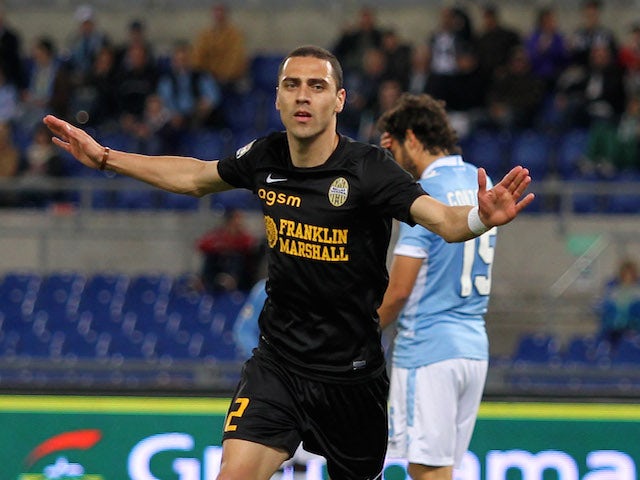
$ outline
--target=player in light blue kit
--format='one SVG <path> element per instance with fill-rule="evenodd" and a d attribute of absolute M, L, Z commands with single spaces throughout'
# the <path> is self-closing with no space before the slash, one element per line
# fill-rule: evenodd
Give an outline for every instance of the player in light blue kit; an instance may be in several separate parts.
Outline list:
<path fill-rule="evenodd" d="M 470 442 L 485 383 L 488 364 L 488 341 L 484 320 L 489 298 L 496 232 L 495 227 L 478 237 L 463 243 L 449 243 L 429 231 L 402 224 L 394 251 L 389 284 L 382 304 L 378 311 L 382 328 L 397 320 L 397 334 L 394 341 L 389 408 L 390 430 L 388 456 L 408 459 L 410 476 L 415 480 L 452 480 L 454 466 L 459 466 Z M 380 144 L 392 151 L 397 162 L 418 179 L 427 193 L 448 205 L 477 205 L 477 168 L 463 161 L 454 130 L 449 125 L 443 103 L 427 95 L 418 96 L 405 94 L 394 107 L 380 118 L 378 126 L 383 133 Z"/>

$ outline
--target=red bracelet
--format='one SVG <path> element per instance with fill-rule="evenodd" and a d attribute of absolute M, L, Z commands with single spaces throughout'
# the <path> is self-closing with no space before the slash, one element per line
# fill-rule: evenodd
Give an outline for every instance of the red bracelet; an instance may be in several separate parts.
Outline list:
<path fill-rule="evenodd" d="M 108 147 L 104 147 L 104 152 L 101 161 L 99 165 L 99 169 L 100 171 L 104 171 L 106 167 L 107 161 L 109 156 L 110 148 Z"/>

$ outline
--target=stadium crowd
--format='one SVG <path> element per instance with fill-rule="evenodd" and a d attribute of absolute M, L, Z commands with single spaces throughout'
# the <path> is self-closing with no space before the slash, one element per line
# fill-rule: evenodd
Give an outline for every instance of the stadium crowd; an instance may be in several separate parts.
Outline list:
<path fill-rule="evenodd" d="M 532 130 L 557 138 L 565 132 L 579 130 L 587 137 L 580 159 L 570 173 L 580 178 L 614 179 L 622 174 L 635 176 L 640 169 L 637 140 L 640 134 L 640 22 L 628 26 L 628 37 L 619 38 L 601 20 L 602 1 L 586 0 L 581 5 L 581 24 L 572 32 L 559 27 L 554 7 L 539 7 L 528 32 L 512 28 L 502 20 L 498 6 L 482 4 L 477 25 L 467 7 L 442 6 L 437 28 L 410 42 L 399 31 L 385 27 L 371 7 L 362 7 L 354 21 L 337 38 L 327 39 L 327 45 L 344 65 L 348 102 L 338 121 L 341 131 L 360 140 L 378 141 L 374 122 L 404 91 L 425 92 L 444 100 L 463 146 L 478 131 L 513 133 Z M 144 22 L 132 18 L 125 43 L 115 44 L 99 26 L 95 9 L 85 4 L 76 9 L 77 30 L 68 44 L 59 45 L 44 35 L 26 49 L 5 12 L 0 15 L 0 176 L 62 176 L 74 174 L 39 132 L 40 119 L 48 112 L 91 130 L 99 136 L 118 135 L 128 148 L 148 154 L 193 152 L 193 132 L 225 131 L 228 149 L 214 154 L 226 154 L 255 137 L 282 126 L 273 107 L 274 90 L 273 71 L 279 63 L 280 55 L 253 54 L 246 48 L 242 25 L 234 24 L 228 6 L 218 2 L 211 7 L 211 25 L 201 32 L 189 32 L 190 38 L 176 41 L 169 55 L 157 54 L 147 36 Z M 21 204 L 24 198 L 0 198 L 0 204 Z"/>

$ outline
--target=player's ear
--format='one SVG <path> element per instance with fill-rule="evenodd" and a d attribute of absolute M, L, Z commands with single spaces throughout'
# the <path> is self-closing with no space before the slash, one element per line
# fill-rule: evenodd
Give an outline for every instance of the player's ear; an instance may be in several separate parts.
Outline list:
<path fill-rule="evenodd" d="M 276 86 L 275 90 L 276 90 L 275 106 L 276 110 L 280 110 L 279 99 L 279 94 L 278 96 L 279 90 L 280 89 Z"/>
<path fill-rule="evenodd" d="M 336 101 L 335 112 L 340 113 L 343 109 L 345 104 L 346 98 L 346 91 L 345 89 L 341 89 L 337 92 Z"/>

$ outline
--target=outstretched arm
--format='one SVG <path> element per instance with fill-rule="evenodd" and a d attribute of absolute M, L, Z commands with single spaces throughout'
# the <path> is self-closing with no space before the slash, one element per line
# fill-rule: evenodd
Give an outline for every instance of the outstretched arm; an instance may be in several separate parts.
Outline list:
<path fill-rule="evenodd" d="M 462 206 L 448 206 L 429 196 L 422 196 L 415 200 L 411 207 L 410 212 L 414 220 L 419 224 L 439 235 L 449 242 L 455 242 L 464 241 L 479 235 L 482 231 L 473 231 L 469 226 L 474 224 L 473 216 L 477 213 L 475 217 L 487 230 L 492 227 L 506 224 L 512 220 L 534 200 L 534 194 L 530 193 L 521 198 L 531 181 L 528 169 L 518 166 L 512 169 L 500 182 L 491 189 L 487 190 L 487 179 L 485 169 L 478 168 L 478 207 Z"/>
<path fill-rule="evenodd" d="M 83 130 L 74 126 L 63 120 L 48 114 L 43 121 L 54 135 L 53 142 L 58 146 L 71 154 L 85 166 L 96 169 L 102 168 L 143 181 L 167 191 L 192 195 L 198 197 L 210 193 L 231 189 L 232 187 L 223 181 L 218 172 L 217 161 L 204 161 L 189 157 L 171 156 L 148 156 L 113 150 L 108 150 Z"/>

